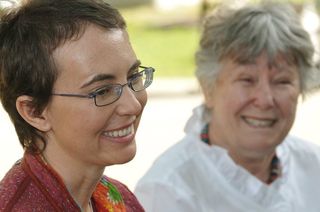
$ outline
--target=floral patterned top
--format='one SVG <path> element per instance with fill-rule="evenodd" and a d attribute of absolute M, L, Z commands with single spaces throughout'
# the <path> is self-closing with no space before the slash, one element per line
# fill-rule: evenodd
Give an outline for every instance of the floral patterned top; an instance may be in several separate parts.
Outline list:
<path fill-rule="evenodd" d="M 104 211 L 115 212 L 113 211 L 120 212 L 126 212 L 125 207 L 122 196 L 118 190 L 112 183 L 108 181 L 106 177 L 102 177 L 100 182 L 97 186 L 95 191 L 93 194 L 94 203 L 94 207 L 96 211 Z"/>

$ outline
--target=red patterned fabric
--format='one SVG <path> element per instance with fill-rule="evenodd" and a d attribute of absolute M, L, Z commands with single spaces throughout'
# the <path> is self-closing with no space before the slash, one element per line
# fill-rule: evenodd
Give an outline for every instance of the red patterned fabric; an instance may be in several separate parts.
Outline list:
<path fill-rule="evenodd" d="M 5 212 L 24 211 L 22 212 L 40 211 L 44 211 L 48 212 L 53 211 L 66 211 L 70 212 L 77 211 L 81 211 L 80 207 L 77 204 L 72 197 L 63 183 L 62 180 L 52 168 L 44 163 L 40 156 L 35 156 L 26 153 L 21 161 L 17 162 L 0 182 L 0 211 Z M 118 181 L 109 178 L 103 177 L 103 179 L 108 181 L 119 191 L 124 203 L 126 211 L 131 212 L 139 212 L 144 211 L 134 195 L 127 187 Z M 102 202 L 108 201 L 108 195 L 106 195 L 104 199 L 93 199 L 94 204 L 99 205 L 103 204 Z M 94 206 L 95 210 L 101 212 L 110 212 L 112 211 L 117 212 L 117 209 L 103 210 L 98 210 L 98 208 Z"/>

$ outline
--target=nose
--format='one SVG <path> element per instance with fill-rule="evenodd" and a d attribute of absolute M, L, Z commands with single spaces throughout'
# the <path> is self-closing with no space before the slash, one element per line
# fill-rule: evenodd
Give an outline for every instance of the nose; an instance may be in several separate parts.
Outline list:
<path fill-rule="evenodd" d="M 265 82 L 261 82 L 257 83 L 257 86 L 253 89 L 255 89 L 253 93 L 254 93 L 254 105 L 259 108 L 262 109 L 268 109 L 273 107 L 275 103 L 275 99 L 274 94 L 272 90 L 271 86 L 268 82 L 264 81 Z"/>
<path fill-rule="evenodd" d="M 142 103 L 139 100 L 136 95 L 138 93 L 132 90 L 127 86 L 124 86 L 123 89 L 122 93 L 119 99 L 116 103 L 117 103 L 117 112 L 122 115 L 138 115 L 141 111 L 143 107 Z M 143 92 L 145 91 L 140 91 Z"/>

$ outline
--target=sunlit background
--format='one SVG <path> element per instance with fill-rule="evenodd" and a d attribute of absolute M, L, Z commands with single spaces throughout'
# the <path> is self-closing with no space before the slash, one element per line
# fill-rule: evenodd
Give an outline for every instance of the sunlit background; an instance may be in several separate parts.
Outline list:
<path fill-rule="evenodd" d="M 157 156 L 170 146 L 182 139 L 184 124 L 191 114 L 192 108 L 202 103 L 202 98 L 198 84 L 193 75 L 195 67 L 194 62 L 194 56 L 199 40 L 201 25 L 204 16 L 217 5 L 222 2 L 237 7 L 247 2 L 243 0 L 226 0 L 222 1 L 206 0 L 106 0 L 118 8 L 126 19 L 131 41 L 138 57 L 144 66 L 153 66 L 156 70 L 154 83 L 148 88 L 149 96 L 149 101 L 145 109 L 137 135 L 137 141 L 138 149 L 136 157 L 129 163 L 117 166 L 107 167 L 105 172 L 108 176 L 113 177 L 125 183 L 132 191 L 138 179 L 145 173 Z M 320 92 L 315 91 L 304 100 L 299 102 L 296 121 L 291 133 L 295 135 L 320 144 Z M 23 155 L 23 151 L 19 144 L 16 134 L 8 116 L 0 104 L 0 180 L 13 164 L 13 163 Z M 319 22 L 320 0 L 310 1 L 295 0 L 297 1 L 281 1 L 292 3 L 301 16 L 301 21 L 310 35 L 318 52 L 319 50 Z M 0 0 L 0 7 L 9 8 L 15 4 L 14 0 L 6 1 Z M 318 54 L 316 54 L 315 61 L 319 60 Z"/>

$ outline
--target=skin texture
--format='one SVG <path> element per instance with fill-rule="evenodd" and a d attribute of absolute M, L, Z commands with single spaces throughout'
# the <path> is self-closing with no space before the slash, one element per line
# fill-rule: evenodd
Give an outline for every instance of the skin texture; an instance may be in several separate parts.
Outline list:
<path fill-rule="evenodd" d="M 277 57 L 275 65 L 269 66 L 267 56 L 263 54 L 251 63 L 239 64 L 229 59 L 222 61 L 221 69 L 215 86 L 210 93 L 205 94 L 206 104 L 211 110 L 211 121 L 209 131 L 209 137 L 211 142 L 228 150 L 230 155 L 236 163 L 241 165 L 262 180 L 265 181 L 268 176 L 270 163 L 275 153 L 276 146 L 281 143 L 291 128 L 294 122 L 297 102 L 300 91 L 299 78 L 298 72 L 296 67 L 286 63 L 281 56 Z"/>
<path fill-rule="evenodd" d="M 45 134 L 47 138 L 47 146 L 43 154 L 45 159 L 62 177 L 71 193 L 82 208 L 89 210 L 88 203 L 95 186 L 103 172 L 105 166 L 125 163 L 129 161 L 135 156 L 136 150 L 135 136 L 143 109 L 147 101 L 146 91 L 134 92 L 126 85 L 119 100 L 109 105 L 101 107 L 95 106 L 93 99 L 54 96 L 43 112 L 42 117 L 45 127 Z M 129 42 L 127 32 L 120 29 L 106 31 L 93 25 L 88 25 L 83 35 L 78 39 L 68 41 L 54 51 L 53 57 L 60 72 L 54 86 L 53 93 L 87 94 L 106 84 L 125 84 L 130 76 L 135 72 L 140 64 Z M 134 129 L 129 135 L 111 137 L 109 133 L 130 127 Z"/>

